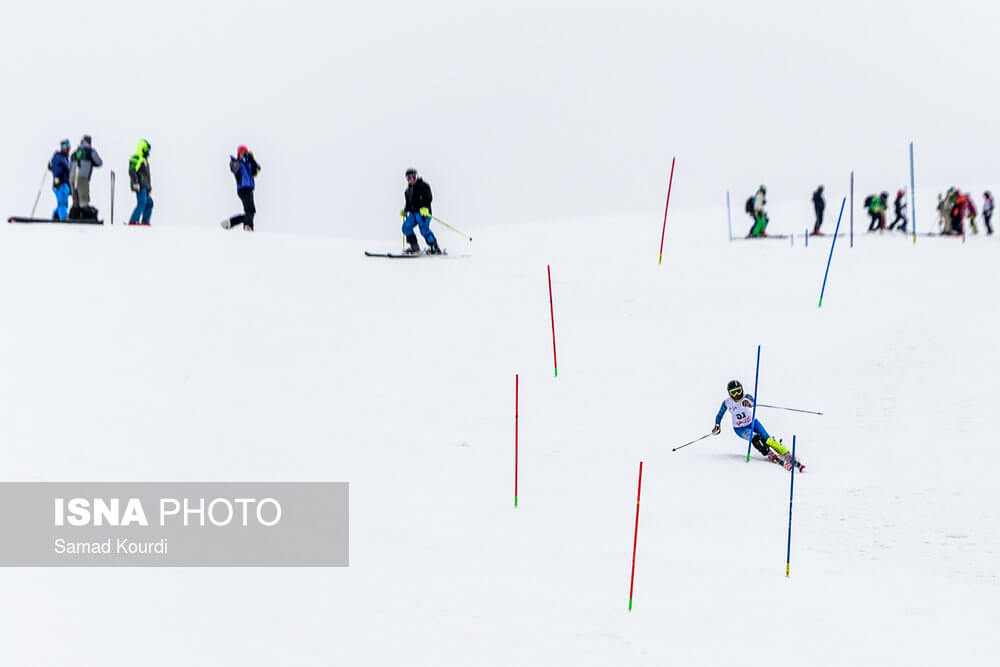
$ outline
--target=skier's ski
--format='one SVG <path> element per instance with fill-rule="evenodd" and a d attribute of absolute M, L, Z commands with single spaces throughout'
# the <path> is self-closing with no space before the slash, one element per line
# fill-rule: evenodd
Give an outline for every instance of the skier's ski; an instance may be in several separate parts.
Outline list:
<path fill-rule="evenodd" d="M 7 219 L 8 223 L 39 223 L 74 224 L 80 224 L 103 225 L 104 221 L 99 219 L 89 218 L 70 218 L 57 220 L 46 218 L 36 218 L 12 216 Z"/>
<path fill-rule="evenodd" d="M 374 253 L 366 250 L 364 254 L 368 257 L 399 258 L 408 258 L 431 257 L 437 256 L 442 257 L 447 256 L 447 250 L 442 250 L 441 254 L 414 253 L 410 254 L 400 253 L 393 253 L 389 252 L 385 253 Z"/>

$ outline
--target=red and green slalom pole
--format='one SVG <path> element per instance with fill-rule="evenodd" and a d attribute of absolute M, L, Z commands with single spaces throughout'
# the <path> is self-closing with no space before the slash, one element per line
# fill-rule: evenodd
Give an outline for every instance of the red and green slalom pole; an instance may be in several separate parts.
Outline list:
<path fill-rule="evenodd" d="M 554 310 L 552 290 L 551 271 L 550 265 L 547 265 L 548 277 L 548 283 L 550 299 L 550 312 L 552 332 L 554 371 L 554 376 L 558 377 L 558 368 L 556 350 L 556 343 L 554 323 Z"/>
<path fill-rule="evenodd" d="M 515 456 L 514 479 L 514 507 L 517 508 L 518 504 L 518 477 L 519 455 L 518 430 L 519 418 L 519 412 L 518 408 L 519 402 L 519 375 L 515 373 Z"/>
<path fill-rule="evenodd" d="M 634 584 L 634 579 L 636 558 L 637 542 L 637 537 L 639 521 L 639 507 L 641 495 L 641 483 L 643 462 L 640 460 L 636 507 L 636 513 L 634 535 L 632 563 L 630 581 L 629 599 L 628 610 L 632 611 Z"/>
<path fill-rule="evenodd" d="M 662 264 L 662 258 L 665 235 L 665 230 L 672 186 L 672 179 L 673 179 L 676 156 L 672 160 L 668 186 L 668 190 L 661 237 L 658 265 Z"/>

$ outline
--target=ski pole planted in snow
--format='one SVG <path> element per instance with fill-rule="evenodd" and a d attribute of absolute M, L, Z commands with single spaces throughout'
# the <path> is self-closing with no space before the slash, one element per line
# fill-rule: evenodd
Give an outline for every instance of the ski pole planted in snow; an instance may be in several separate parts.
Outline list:
<path fill-rule="evenodd" d="M 674 452 L 680 449 L 696 443 L 711 436 L 715 434 L 713 431 L 707 434 L 689 442 L 674 448 L 670 451 Z"/>
<path fill-rule="evenodd" d="M 632 563 L 630 580 L 629 601 L 628 611 L 632 610 L 634 582 L 637 542 L 637 536 L 639 520 L 639 508 L 641 493 L 641 488 L 642 468 L 643 464 L 640 460 L 639 469 L 639 473 L 637 495 L 635 525 Z"/>
<path fill-rule="evenodd" d="M 519 413 L 518 409 L 519 397 L 519 376 L 517 373 L 515 376 L 515 459 L 514 482 L 514 506 L 517 507 L 518 503 L 518 431 Z"/>
<path fill-rule="evenodd" d="M 731 243 L 733 239 L 731 219 L 730 194 L 728 190 L 726 193 L 726 199 L 727 219 L 729 236 L 729 240 Z"/>
<path fill-rule="evenodd" d="M 914 245 L 917 238 L 916 227 L 915 198 L 914 167 L 914 162 L 913 143 L 911 140 L 909 147 L 910 167 L 911 187 L 910 192 L 911 214 L 911 220 L 913 233 L 912 235 Z"/>
<path fill-rule="evenodd" d="M 43 174 L 43 177 L 41 181 L 31 213 L 30 217 L 34 218 L 37 207 L 46 179 L 48 175 L 48 168 Z"/>
<path fill-rule="evenodd" d="M 670 196 L 672 188 L 672 182 L 676 157 L 672 159 L 669 181 L 668 184 L 668 190 L 662 231 L 658 265 L 662 263 L 662 256 L 665 234 L 665 229 L 669 207 Z"/>
<path fill-rule="evenodd" d="M 752 418 L 750 424 L 750 435 L 746 457 L 746 461 L 749 462 L 750 458 L 750 448 L 752 444 L 756 421 L 755 416 L 757 406 L 758 392 L 759 367 L 761 346 L 758 344 L 756 366 L 754 388 L 753 401 Z"/>
<path fill-rule="evenodd" d="M 554 324 L 554 309 L 552 292 L 551 271 L 550 265 L 547 265 L 549 291 L 550 295 L 550 311 L 552 330 L 553 349 L 554 371 L 554 376 L 558 377 L 558 369 L 556 351 L 556 344 Z"/>
<path fill-rule="evenodd" d="M 793 435 L 792 459 L 793 463 L 791 467 L 790 499 L 789 504 L 789 516 L 788 535 L 786 559 L 786 578 L 790 576 L 790 549 L 791 539 L 792 517 L 792 507 L 794 488 L 794 475 L 796 467 L 795 463 L 797 460 L 795 455 L 796 447 L 796 436 Z"/>
<path fill-rule="evenodd" d="M 818 307 L 822 307 L 823 298 L 830 265 L 838 234 L 843 211 L 846 201 L 846 197 L 842 202 L 842 206 L 839 215 L 834 237 L 831 245 L 831 249 L 826 270 L 825 269 L 823 284 L 821 290 Z"/>
<path fill-rule="evenodd" d="M 472 237 L 435 216 L 431 216 L 433 220 L 441 224 L 455 232 L 461 235 L 466 236 L 468 241 L 470 242 L 472 241 Z"/>

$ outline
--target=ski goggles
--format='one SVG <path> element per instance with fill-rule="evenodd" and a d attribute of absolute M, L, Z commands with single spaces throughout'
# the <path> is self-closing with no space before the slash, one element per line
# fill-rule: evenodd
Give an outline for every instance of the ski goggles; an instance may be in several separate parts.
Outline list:
<path fill-rule="evenodd" d="M 743 396 L 743 388 L 734 388 L 728 392 L 730 396 L 734 399 L 738 399 Z"/>

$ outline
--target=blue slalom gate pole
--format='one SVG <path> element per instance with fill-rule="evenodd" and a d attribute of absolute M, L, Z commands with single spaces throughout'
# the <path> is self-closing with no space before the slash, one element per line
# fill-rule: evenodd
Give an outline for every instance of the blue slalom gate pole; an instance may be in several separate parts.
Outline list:
<path fill-rule="evenodd" d="M 730 194 L 728 190 L 726 193 L 726 201 L 727 217 L 729 237 L 730 243 L 733 239 L 731 219 Z"/>
<path fill-rule="evenodd" d="M 820 295 L 818 307 L 822 307 L 823 298 L 827 281 L 828 274 L 833 253 L 839 231 L 839 226 L 841 221 L 842 215 L 846 201 L 846 197 L 842 200 L 842 204 L 836 228 L 826 269 Z"/>
<path fill-rule="evenodd" d="M 754 395 L 752 417 L 750 425 L 750 437 L 747 450 L 746 461 L 748 462 L 750 458 L 750 449 L 755 431 L 754 429 L 756 422 L 755 416 L 758 399 L 758 388 L 759 370 L 760 354 L 761 348 L 758 344 L 754 388 Z"/>
<path fill-rule="evenodd" d="M 914 156 L 913 143 L 911 140 L 909 147 L 910 167 L 911 187 L 910 191 L 911 209 L 911 219 L 913 232 L 912 236 L 914 245 L 917 238 L 916 223 L 915 200 L 914 160 Z"/>
<path fill-rule="evenodd" d="M 855 172 L 851 171 L 850 178 L 850 200 L 851 206 L 849 215 L 850 219 L 850 248 L 853 248 L 853 222 L 854 200 L 854 173 Z"/>
<path fill-rule="evenodd" d="M 793 440 L 792 457 L 793 463 L 791 469 L 790 499 L 789 504 L 789 513 L 788 536 L 786 558 L 786 578 L 790 576 L 790 549 L 791 539 L 792 517 L 792 508 L 794 489 L 794 475 L 796 466 L 795 464 L 797 460 L 795 456 L 796 444 L 796 436 L 793 434 Z"/>

